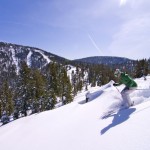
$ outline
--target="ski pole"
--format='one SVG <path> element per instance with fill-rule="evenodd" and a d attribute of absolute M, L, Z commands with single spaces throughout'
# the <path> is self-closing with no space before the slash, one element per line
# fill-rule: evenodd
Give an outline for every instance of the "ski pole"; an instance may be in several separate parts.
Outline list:
<path fill-rule="evenodd" d="M 119 93 L 121 94 L 119 90 L 116 86 L 114 86 Z"/>
<path fill-rule="evenodd" d="M 150 90 L 150 89 L 134 89 L 137 90 Z"/>

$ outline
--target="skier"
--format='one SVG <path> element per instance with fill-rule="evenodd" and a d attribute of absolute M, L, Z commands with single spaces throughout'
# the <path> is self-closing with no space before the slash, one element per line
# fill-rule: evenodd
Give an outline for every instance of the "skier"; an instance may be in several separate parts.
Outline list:
<path fill-rule="evenodd" d="M 87 103 L 90 97 L 90 93 L 89 90 L 86 94 L 86 103 Z"/>
<path fill-rule="evenodd" d="M 117 68 L 114 74 L 116 78 L 117 76 L 120 80 L 120 81 L 119 83 L 115 83 L 112 85 L 117 86 L 123 84 L 125 85 L 125 87 L 121 92 L 121 93 L 123 100 L 123 106 L 127 107 L 127 108 L 133 105 L 133 101 L 132 103 L 131 100 L 129 96 L 129 94 L 133 92 L 135 89 L 136 91 L 137 85 L 137 83 L 127 74 L 123 72 L 122 72 L 118 69 Z"/>

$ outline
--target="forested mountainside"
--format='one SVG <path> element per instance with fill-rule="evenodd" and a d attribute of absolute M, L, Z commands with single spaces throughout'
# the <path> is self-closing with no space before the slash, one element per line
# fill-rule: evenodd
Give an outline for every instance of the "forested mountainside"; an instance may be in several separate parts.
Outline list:
<path fill-rule="evenodd" d="M 0 42 L 0 101 L 0 118 L 4 116 L 13 116 L 14 119 L 18 119 L 19 117 L 28 115 L 26 112 L 30 110 L 31 114 L 36 113 L 55 108 L 66 104 L 72 102 L 77 93 L 82 90 L 88 90 L 88 86 L 99 86 L 103 85 L 107 83 L 111 80 L 117 80 L 114 76 L 114 69 L 119 68 L 128 73 L 133 77 L 140 77 L 146 75 L 150 72 L 148 60 L 144 59 L 143 60 L 135 61 L 130 64 L 125 62 L 120 64 L 118 61 L 114 61 L 113 67 L 105 64 L 98 64 L 88 63 L 79 61 L 71 61 L 40 49 L 32 47 L 24 46 L 8 43 Z M 114 58 L 110 58 L 110 61 L 107 57 L 107 61 L 112 62 Z"/>
<path fill-rule="evenodd" d="M 131 63 L 135 62 L 135 60 L 127 59 L 129 58 L 120 57 L 106 56 L 95 56 L 93 57 L 89 57 L 80 59 L 76 59 L 75 61 L 79 61 L 87 63 L 98 64 L 111 65 L 118 64 Z"/>
<path fill-rule="evenodd" d="M 149 68 L 150 70 L 150 59 L 146 60 L 148 59 L 134 60 L 123 57 L 106 56 L 96 56 L 94 57 L 90 57 L 84 58 L 73 60 L 73 62 L 78 64 L 79 63 L 95 65 L 95 64 L 97 65 L 101 64 L 105 66 L 107 66 L 113 70 L 117 68 L 121 69 L 122 71 L 127 72 L 131 74 L 131 76 L 136 77 L 140 77 L 144 74 L 147 74 L 148 70 Z"/>
<path fill-rule="evenodd" d="M 72 60 L 72 61 L 62 57 L 56 55 L 38 48 L 26 46 L 19 45 L 15 44 L 0 42 L 0 62 L 1 62 L 0 66 L 0 70 L 2 71 L 6 71 L 13 67 L 16 71 L 17 72 L 19 71 L 20 63 L 20 62 L 25 61 L 30 68 L 37 68 L 41 69 L 45 66 L 52 61 L 55 62 L 63 64 L 71 64 L 75 65 L 84 64 L 84 65 L 89 64 L 97 64 L 95 65 L 101 64 L 109 67 L 113 69 L 116 68 L 120 68 L 124 69 L 128 68 L 130 70 L 134 70 L 136 64 L 136 60 L 132 60 L 127 58 L 119 57 L 101 56 L 89 57 L 80 59 Z"/>
<path fill-rule="evenodd" d="M 8 70 L 8 68 L 14 66 L 16 69 L 18 71 L 20 64 L 21 61 L 25 61 L 29 67 L 34 68 L 42 68 L 49 63 L 49 62 L 54 61 L 61 63 L 62 63 L 69 60 L 66 59 L 51 53 L 45 51 L 38 48 L 31 47 L 8 43 L 0 42 L 0 66 L 1 71 L 4 70 Z"/>

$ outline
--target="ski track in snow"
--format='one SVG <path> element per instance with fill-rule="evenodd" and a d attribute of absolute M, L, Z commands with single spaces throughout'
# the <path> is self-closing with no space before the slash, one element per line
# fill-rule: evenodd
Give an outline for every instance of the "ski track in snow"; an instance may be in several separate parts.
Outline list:
<path fill-rule="evenodd" d="M 51 61 L 48 57 L 49 56 L 44 55 L 44 53 L 39 50 L 33 50 L 36 52 L 40 53 L 47 62 L 48 63 L 52 62 Z"/>
<path fill-rule="evenodd" d="M 31 58 L 32 52 L 30 50 L 27 56 L 27 64 L 30 68 L 31 64 Z"/>
<path fill-rule="evenodd" d="M 16 57 L 15 56 L 15 52 L 14 47 L 13 49 L 11 45 L 10 50 L 12 53 L 12 57 L 14 65 L 15 64 L 16 68 L 16 72 L 18 75 L 19 70 L 18 61 Z"/>

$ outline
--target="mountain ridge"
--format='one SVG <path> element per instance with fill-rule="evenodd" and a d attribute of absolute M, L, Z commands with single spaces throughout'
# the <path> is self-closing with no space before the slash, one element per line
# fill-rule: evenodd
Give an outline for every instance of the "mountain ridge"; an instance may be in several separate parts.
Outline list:
<path fill-rule="evenodd" d="M 49 57 L 50 60 L 50 57 L 54 57 L 53 59 L 58 61 L 58 59 L 61 63 L 63 61 L 76 62 L 90 63 L 95 64 L 107 64 L 105 65 L 114 64 L 120 62 L 119 64 L 123 63 L 134 62 L 135 60 L 123 57 L 113 56 L 94 56 L 88 57 L 77 59 L 72 60 L 68 59 L 65 58 L 47 51 L 40 48 L 30 46 L 26 46 L 18 44 L 9 43 L 5 42 L 0 42 L 0 50 L 1 52 L 3 47 L 6 50 L 4 51 L 9 50 L 9 47 L 15 49 L 15 51 L 23 49 L 25 53 L 29 53 L 29 49 L 30 50 L 32 51 L 37 50 L 41 52 L 45 55 Z M 19 57 L 18 55 L 20 54 L 18 54 L 17 57 Z"/>
<path fill-rule="evenodd" d="M 116 64 L 120 63 L 118 64 L 135 62 L 135 60 L 124 57 L 112 56 L 91 56 L 93 57 L 88 57 L 79 59 L 75 59 L 74 61 L 78 61 L 86 63 L 97 64 L 106 64 L 107 65 L 114 64 L 118 63 Z"/>
<path fill-rule="evenodd" d="M 127 68 L 131 71 L 135 67 L 136 61 L 128 58 L 115 56 L 97 56 L 87 57 L 79 59 L 70 60 L 52 53 L 47 51 L 40 48 L 33 47 L 29 46 L 25 46 L 17 44 L 15 44 L 4 42 L 0 42 L 0 63 L 1 61 L 0 68 L 2 70 L 6 70 L 6 71 L 10 70 L 7 68 L 11 67 L 15 67 L 17 73 L 19 70 L 20 62 L 23 61 L 25 61 L 29 67 L 39 69 L 41 69 L 51 62 L 56 62 L 62 64 L 69 64 L 75 66 L 77 66 L 81 64 L 85 64 L 91 65 L 89 64 L 99 65 L 99 64 L 107 66 L 113 69 L 117 67 L 122 69 Z"/>
<path fill-rule="evenodd" d="M 67 59 L 54 54 L 43 50 L 38 48 L 27 46 L 26 46 L 15 44 L 3 42 L 0 42 L 0 62 L 1 62 L 0 66 L 1 70 L 8 70 L 8 66 L 15 66 L 16 70 L 18 70 L 19 66 L 21 61 L 25 61 L 28 65 L 29 66 L 33 68 L 42 68 L 50 62 L 52 61 L 61 63 L 69 61 Z"/>

